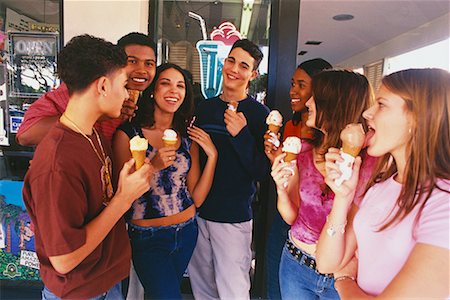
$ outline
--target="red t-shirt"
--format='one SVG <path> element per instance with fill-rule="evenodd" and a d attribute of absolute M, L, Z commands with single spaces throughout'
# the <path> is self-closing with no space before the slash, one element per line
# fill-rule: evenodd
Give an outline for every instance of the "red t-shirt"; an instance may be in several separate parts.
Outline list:
<path fill-rule="evenodd" d="M 307 126 L 301 121 L 296 125 L 293 124 L 292 120 L 286 122 L 284 129 L 283 135 L 283 139 L 286 139 L 286 137 L 293 136 L 298 137 L 302 139 L 312 139 L 314 134 L 312 129 Z"/>
<path fill-rule="evenodd" d="M 38 122 L 44 118 L 49 117 L 59 116 L 63 114 L 67 106 L 69 99 L 69 94 L 67 86 L 63 83 L 57 88 L 58 89 L 47 92 L 34 102 L 26 112 L 22 123 L 19 128 L 16 138 L 18 138 L 25 132 Z M 116 128 L 124 121 L 120 119 L 113 119 L 95 123 L 95 128 L 104 135 L 107 140 L 111 141 Z"/>
<path fill-rule="evenodd" d="M 57 122 L 37 147 L 32 164 L 24 180 L 23 196 L 26 207 L 35 228 L 35 236 L 36 250 L 40 263 L 40 270 L 42 279 L 47 288 L 57 296 L 63 298 L 88 298 L 96 296 L 105 292 L 129 274 L 131 252 L 124 221 L 122 217 L 95 250 L 70 272 L 64 275 L 58 273 L 52 266 L 49 260 L 49 256 L 56 256 L 70 253 L 82 246 L 86 240 L 86 224 L 99 215 L 103 208 L 103 182 L 101 176 L 102 165 L 87 139 Z M 108 156 L 111 156 L 110 144 L 102 137 L 102 142 Z M 92 140 L 101 154 L 96 137 L 92 136 Z"/>

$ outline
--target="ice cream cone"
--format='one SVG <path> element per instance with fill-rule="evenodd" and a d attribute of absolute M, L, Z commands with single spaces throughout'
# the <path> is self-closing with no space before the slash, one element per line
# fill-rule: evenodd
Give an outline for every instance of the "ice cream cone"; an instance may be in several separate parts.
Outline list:
<path fill-rule="evenodd" d="M 268 125 L 268 129 L 269 131 L 274 133 L 277 134 L 282 126 L 282 122 L 283 120 L 282 116 L 280 112 L 276 110 L 272 110 L 268 115 L 266 119 L 266 124 Z"/>
<path fill-rule="evenodd" d="M 141 168 L 144 164 L 144 163 L 146 156 L 146 150 L 141 150 L 139 151 L 131 151 L 133 159 L 135 160 L 135 169 L 137 170 Z"/>
<path fill-rule="evenodd" d="M 135 161 L 135 169 L 137 170 L 141 167 L 143 166 L 146 156 L 146 151 L 148 147 L 148 143 L 147 139 L 139 137 L 140 136 L 134 136 L 130 141 L 130 149 L 132 156 Z"/>
<path fill-rule="evenodd" d="M 177 140 L 168 140 L 163 138 L 164 147 L 176 146 L 175 145 L 177 144 Z"/>
<path fill-rule="evenodd" d="M 297 159 L 298 154 L 290 152 L 286 152 L 286 155 L 284 159 L 285 162 L 289 162 L 293 161 Z"/>
<path fill-rule="evenodd" d="M 164 132 L 163 137 L 162 136 L 164 147 L 166 147 L 175 146 L 177 143 L 177 134 L 174 130 L 170 129 L 166 129 Z"/>
<path fill-rule="evenodd" d="M 300 153 L 302 145 L 301 146 L 301 141 L 298 137 L 290 136 L 292 137 L 287 137 L 283 143 L 283 146 L 282 151 L 287 154 L 286 155 L 284 159 L 285 162 L 290 162 L 296 160 L 298 154 Z"/>
<path fill-rule="evenodd" d="M 273 124 L 269 124 L 268 127 L 269 131 L 274 133 L 276 134 L 280 131 L 278 130 L 282 127 Z"/>
<path fill-rule="evenodd" d="M 361 147 L 360 146 L 356 146 L 349 144 L 344 143 L 342 146 L 342 150 L 343 152 L 348 154 L 354 157 L 357 157 L 361 149 Z"/>

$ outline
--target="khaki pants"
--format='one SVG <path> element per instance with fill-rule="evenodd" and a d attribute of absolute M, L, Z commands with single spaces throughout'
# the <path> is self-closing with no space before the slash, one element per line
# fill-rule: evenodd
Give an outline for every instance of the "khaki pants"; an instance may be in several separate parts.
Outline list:
<path fill-rule="evenodd" d="M 195 299 L 201 300 L 210 299 L 249 299 L 250 283 L 250 271 L 252 255 L 251 249 L 252 231 L 253 220 L 240 223 L 223 223 L 208 221 L 198 217 L 198 225 L 199 233 L 196 246 L 188 268 L 189 275 L 192 289 Z"/>

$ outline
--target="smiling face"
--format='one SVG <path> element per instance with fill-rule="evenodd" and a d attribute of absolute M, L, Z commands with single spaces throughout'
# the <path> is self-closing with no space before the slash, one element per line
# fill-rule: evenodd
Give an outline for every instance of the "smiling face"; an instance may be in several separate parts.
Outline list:
<path fill-rule="evenodd" d="M 183 75 L 177 70 L 173 68 L 169 68 L 161 72 L 156 82 L 154 91 L 153 95 L 156 103 L 155 110 L 159 110 L 161 112 L 171 113 L 175 113 L 184 101 L 186 93 L 186 84 Z"/>
<path fill-rule="evenodd" d="M 369 155 L 377 157 L 390 153 L 397 159 L 405 156 L 406 147 L 410 141 L 412 121 L 412 114 L 407 111 L 405 101 L 399 96 L 391 92 L 382 85 L 377 95 L 375 104 L 364 112 L 363 116 L 367 121 L 370 130 L 366 142 L 368 145 L 368 151 Z"/>
<path fill-rule="evenodd" d="M 233 49 L 225 60 L 224 65 L 222 70 L 223 80 L 223 88 L 236 91 L 245 91 L 247 87 L 249 82 L 257 76 L 257 71 L 253 70 L 254 66 L 255 60 L 249 53 L 241 48 L 238 47 Z"/>
<path fill-rule="evenodd" d="M 293 111 L 297 112 L 301 112 L 306 110 L 305 104 L 312 95 L 311 86 L 311 78 L 303 69 L 297 68 L 291 80 L 290 96 L 291 98 L 291 107 Z"/>
<path fill-rule="evenodd" d="M 128 83 L 127 88 L 130 89 L 142 91 L 146 89 L 151 83 L 155 75 L 156 67 L 156 58 L 154 50 L 150 47 L 141 45 L 133 44 L 134 45 L 129 45 L 124 48 L 127 55 L 127 65 L 126 69 L 128 74 Z"/>

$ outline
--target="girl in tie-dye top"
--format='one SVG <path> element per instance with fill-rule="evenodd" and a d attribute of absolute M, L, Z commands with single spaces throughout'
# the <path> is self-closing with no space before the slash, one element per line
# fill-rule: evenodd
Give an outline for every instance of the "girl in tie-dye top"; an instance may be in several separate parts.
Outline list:
<path fill-rule="evenodd" d="M 191 117 L 193 109 L 192 87 L 183 70 L 178 65 L 164 64 L 158 67 L 154 80 L 150 86 L 144 93 L 137 104 L 139 108 L 134 119 L 123 124 L 116 133 L 113 140 L 114 165 L 118 168 L 131 158 L 129 140 L 137 135 L 148 140 L 146 155 L 156 172 L 152 179 L 150 190 L 134 202 L 127 217 L 129 236 L 131 241 L 133 265 L 148 297 L 154 299 L 181 299 L 180 284 L 196 243 L 198 231 L 195 215 L 197 208 L 203 203 L 212 184 L 217 157 L 217 151 L 208 134 L 195 126 L 187 128 L 187 120 Z M 165 146 L 162 139 L 164 131 L 171 128 L 177 133 L 176 144 L 171 146 Z M 200 168 L 199 157 L 200 146 L 208 158 L 202 172 Z"/>
<path fill-rule="evenodd" d="M 334 287 L 333 274 L 322 274 L 317 271 L 315 261 L 316 244 L 318 240 L 332 206 L 334 195 L 325 183 L 325 162 L 324 155 L 329 147 L 341 147 L 340 133 L 348 123 L 365 123 L 361 113 L 369 106 L 372 93 L 367 79 L 362 75 L 349 71 L 325 70 L 312 78 L 312 96 L 306 103 L 308 110 L 308 119 L 305 124 L 313 129 L 318 133 L 311 143 L 302 142 L 302 151 L 298 156 L 296 165 L 283 161 L 285 153 L 276 157 L 272 169 L 272 175 L 277 187 L 278 201 L 277 207 L 284 220 L 291 225 L 289 237 L 283 250 L 280 265 L 280 286 L 282 299 L 310 299 L 315 298 L 340 299 Z M 365 167 L 361 174 L 364 178 L 361 182 L 367 181 L 373 165 L 373 159 L 364 155 Z"/>

